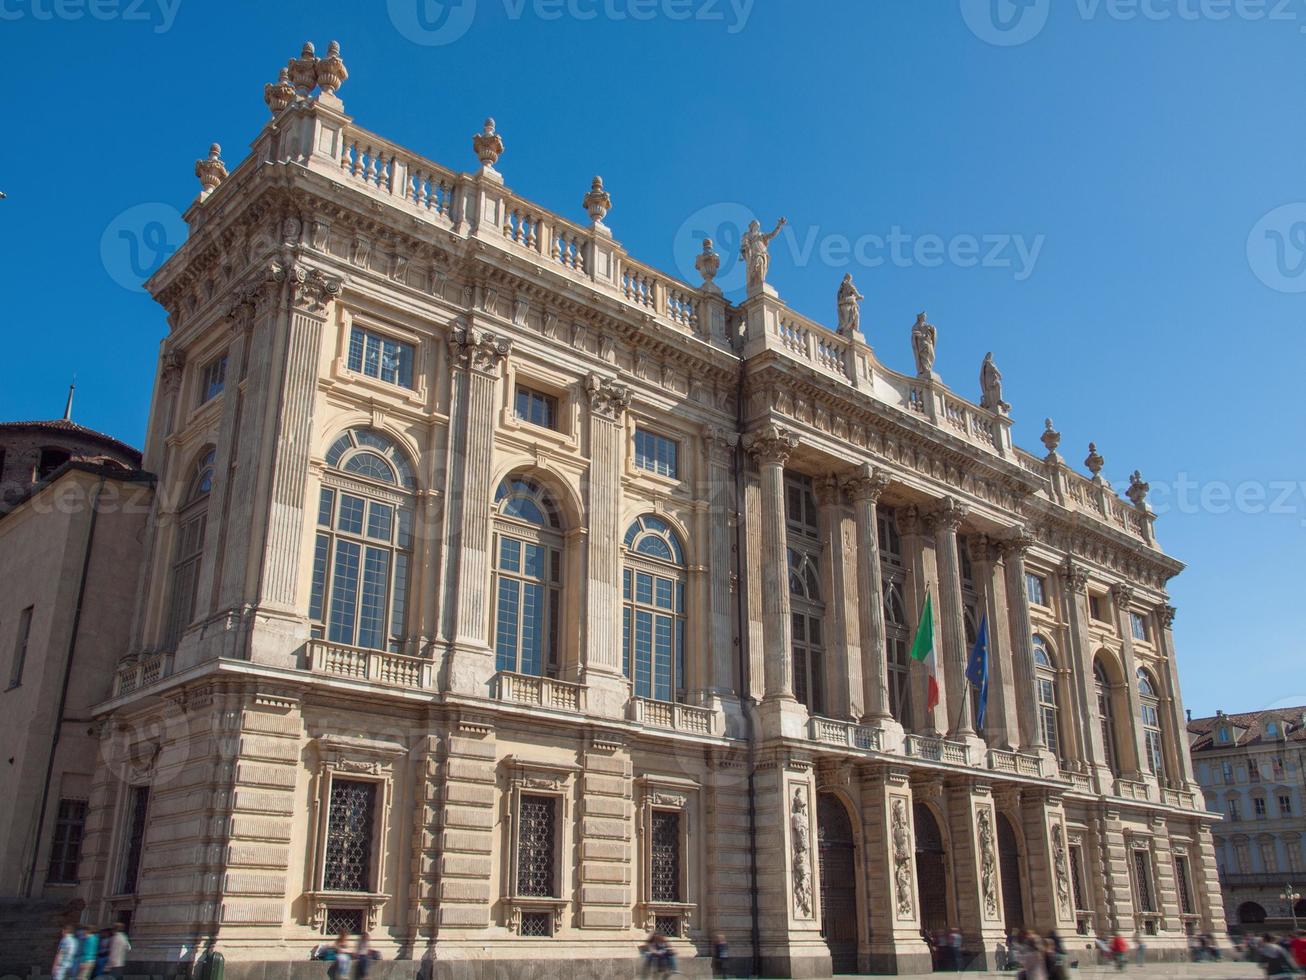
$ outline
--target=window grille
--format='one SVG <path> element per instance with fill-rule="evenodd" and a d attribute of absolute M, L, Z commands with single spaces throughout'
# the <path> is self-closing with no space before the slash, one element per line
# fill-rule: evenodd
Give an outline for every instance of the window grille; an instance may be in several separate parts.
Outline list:
<path fill-rule="evenodd" d="M 556 867 L 556 817 L 557 801 L 554 797 L 523 795 L 520 801 L 518 848 L 517 894 L 526 897 L 555 897 Z"/>
<path fill-rule="evenodd" d="M 652 815 L 651 856 L 651 897 L 654 902 L 676 903 L 681 901 L 680 872 L 680 813 L 672 811 L 654 811 Z"/>
<path fill-rule="evenodd" d="M 324 890 L 366 892 L 371 890 L 371 867 L 376 783 L 335 779 L 332 783 L 330 792 L 323 886 Z"/>
<path fill-rule="evenodd" d="M 328 910 L 325 921 L 324 934 L 331 936 L 339 936 L 342 932 L 352 935 L 363 933 L 364 914 L 362 909 L 333 909 Z"/>
<path fill-rule="evenodd" d="M 552 935 L 552 914 L 548 912 L 522 912 L 521 917 L 520 935 L 528 937 L 548 937 Z"/>

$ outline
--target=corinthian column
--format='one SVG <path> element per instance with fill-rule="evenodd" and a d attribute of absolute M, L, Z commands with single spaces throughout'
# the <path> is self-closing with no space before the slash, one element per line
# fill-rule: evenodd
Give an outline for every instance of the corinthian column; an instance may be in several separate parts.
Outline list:
<path fill-rule="evenodd" d="M 731 522 L 734 518 L 733 492 L 734 488 L 731 471 L 731 457 L 738 440 L 737 433 L 714 427 L 704 429 L 703 441 L 706 452 L 709 490 L 709 530 L 708 565 L 711 618 L 710 636 L 710 674 L 703 686 L 716 695 L 733 699 L 736 693 L 734 645 L 734 623 L 732 612 Z"/>
<path fill-rule="evenodd" d="M 789 588 L 784 483 L 784 466 L 799 441 L 794 434 L 772 423 L 744 437 L 744 447 L 755 459 L 760 470 L 762 524 L 761 528 L 763 632 L 765 701 L 793 701 L 792 652 L 790 629 L 791 611 Z"/>
<path fill-rule="evenodd" d="M 934 528 L 939 574 L 939 622 L 943 651 L 942 664 L 949 706 L 957 719 L 952 734 L 967 737 L 974 736 L 970 700 L 967 695 L 965 675 L 967 653 L 965 639 L 957 532 L 968 513 L 968 507 L 949 497 L 931 516 Z"/>
<path fill-rule="evenodd" d="M 1032 627 L 1026 583 L 1025 559 L 1034 542 L 1034 537 L 1027 529 L 1021 528 L 1001 544 L 1006 572 L 1006 590 L 1009 607 L 1012 674 L 1014 683 L 1020 747 L 1021 751 L 1043 751 L 1046 747 L 1038 716 L 1032 641 Z"/>
<path fill-rule="evenodd" d="M 859 634 L 862 663 L 863 698 L 863 722 L 877 724 L 890 720 L 885 626 L 883 611 L 883 590 L 878 535 L 877 508 L 879 498 L 890 482 L 888 476 L 865 464 L 843 482 L 852 501 L 857 542 L 856 557 L 858 590 Z"/>
<path fill-rule="evenodd" d="M 1164 603 L 1156 607 L 1156 622 L 1159 628 L 1157 645 L 1165 659 L 1169 692 L 1167 725 L 1170 737 L 1167 741 L 1172 742 L 1177 766 L 1173 771 L 1177 777 L 1182 778 L 1184 788 L 1193 788 L 1195 783 L 1192 761 L 1185 736 L 1187 723 L 1179 681 L 1173 634 L 1173 624 L 1176 613 L 1175 606 Z"/>

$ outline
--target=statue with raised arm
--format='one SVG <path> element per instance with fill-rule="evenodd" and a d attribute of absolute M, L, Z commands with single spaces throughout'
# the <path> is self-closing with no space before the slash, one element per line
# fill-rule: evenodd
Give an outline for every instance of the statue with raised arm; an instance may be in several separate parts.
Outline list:
<path fill-rule="evenodd" d="M 912 329 L 912 344 L 918 376 L 928 378 L 934 377 L 935 350 L 937 335 L 936 328 L 926 320 L 926 312 L 920 312 Z"/>
<path fill-rule="evenodd" d="M 980 377 L 981 393 L 981 406 L 995 412 L 1006 414 L 1010 407 L 1002 398 L 1002 376 L 993 359 L 993 354 L 990 352 L 985 355 L 981 368 Z"/>
<path fill-rule="evenodd" d="M 769 245 L 786 223 L 787 218 L 781 217 L 773 231 L 769 233 L 763 233 L 759 220 L 753 219 L 741 240 L 740 257 L 746 263 L 748 292 L 750 295 L 761 290 L 765 284 L 769 266 Z"/>
<path fill-rule="evenodd" d="M 852 274 L 845 275 L 837 293 L 838 319 L 837 331 L 841 336 L 855 337 L 860 330 L 860 309 L 859 304 L 864 298 L 854 285 Z"/>

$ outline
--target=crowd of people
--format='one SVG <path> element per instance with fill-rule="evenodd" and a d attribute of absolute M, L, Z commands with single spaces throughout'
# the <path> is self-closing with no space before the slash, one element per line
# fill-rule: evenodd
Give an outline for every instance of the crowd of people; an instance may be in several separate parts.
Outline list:
<path fill-rule="evenodd" d="M 1306 931 L 1299 929 L 1296 933 L 1277 938 L 1267 933 L 1260 937 L 1251 936 L 1246 940 L 1245 953 L 1247 959 L 1262 965 L 1267 977 L 1274 978 L 1289 977 L 1306 972 Z"/>
<path fill-rule="evenodd" d="M 327 973 L 329 980 L 366 980 L 371 965 L 380 958 L 380 953 L 371 947 L 369 934 L 365 932 L 359 934 L 356 941 L 348 931 L 340 931 L 334 944 L 317 946 L 312 953 L 312 958 L 329 962 Z"/>
<path fill-rule="evenodd" d="M 117 922 L 112 926 L 97 931 L 83 926 L 64 925 L 51 969 L 52 980 L 89 980 L 94 977 L 106 976 L 121 980 L 131 946 L 123 922 Z"/>

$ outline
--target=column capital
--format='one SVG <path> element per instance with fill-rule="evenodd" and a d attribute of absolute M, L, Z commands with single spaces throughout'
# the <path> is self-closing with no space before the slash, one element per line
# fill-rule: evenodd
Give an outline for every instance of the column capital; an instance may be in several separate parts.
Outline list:
<path fill-rule="evenodd" d="M 1084 592 L 1088 583 L 1088 572 L 1083 567 L 1076 564 L 1068 557 L 1061 567 L 1060 576 L 1065 590 L 1072 595 L 1077 595 Z"/>
<path fill-rule="evenodd" d="M 969 514 L 969 508 L 954 498 L 948 497 L 933 511 L 928 516 L 936 530 L 942 530 L 955 533 Z"/>
<path fill-rule="evenodd" d="M 290 298 L 292 306 L 304 312 L 319 314 L 325 309 L 326 305 L 341 294 L 344 283 L 343 277 L 328 274 L 319 268 L 300 261 L 292 254 L 285 254 L 272 259 L 268 267 L 268 279 L 276 283 L 288 283 L 290 287 Z"/>
<path fill-rule="evenodd" d="M 839 481 L 833 474 L 813 480 L 813 490 L 816 501 L 820 507 L 837 506 L 842 503 L 843 499 L 842 489 Z"/>
<path fill-rule="evenodd" d="M 1164 629 L 1171 629 L 1177 612 L 1176 607 L 1167 603 L 1161 603 L 1156 608 L 1156 613 Z"/>
<path fill-rule="evenodd" d="M 868 464 L 863 464 L 851 473 L 845 475 L 841 481 L 844 489 L 853 500 L 877 503 L 880 497 L 891 481 L 889 475 Z"/>
<path fill-rule="evenodd" d="M 1024 560 L 1037 540 L 1034 534 L 1025 525 L 1015 527 L 1010 534 L 998 542 L 998 546 L 1004 556 Z"/>
<path fill-rule="evenodd" d="M 1126 612 L 1132 603 L 1136 593 L 1133 586 L 1125 583 L 1115 583 L 1110 588 L 1110 592 L 1117 605 L 1118 609 Z"/>
<path fill-rule="evenodd" d="M 792 432 L 773 423 L 769 423 L 743 436 L 743 447 L 761 464 L 771 463 L 783 466 L 799 443 L 798 437 Z"/>
<path fill-rule="evenodd" d="M 591 411 L 596 416 L 615 422 L 620 422 L 631 401 L 631 393 L 627 387 L 602 377 L 592 371 L 585 381 L 585 390 Z"/>
<path fill-rule="evenodd" d="M 451 332 L 448 340 L 451 357 L 451 365 L 456 369 L 463 369 L 489 376 L 497 375 L 500 362 L 507 358 L 512 348 L 512 340 L 483 329 L 459 326 Z"/>
<path fill-rule="evenodd" d="M 735 448 L 739 441 L 738 433 L 730 429 L 712 425 L 704 425 L 702 429 L 702 437 L 704 445 L 710 454 L 724 455 Z"/>

